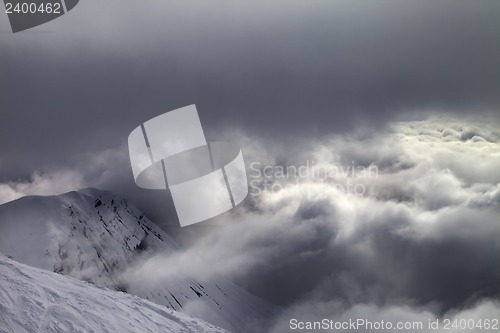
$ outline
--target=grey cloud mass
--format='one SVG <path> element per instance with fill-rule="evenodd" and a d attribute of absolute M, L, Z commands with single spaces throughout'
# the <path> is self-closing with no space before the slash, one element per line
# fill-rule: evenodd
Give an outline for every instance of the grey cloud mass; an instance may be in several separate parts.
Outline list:
<path fill-rule="evenodd" d="M 498 313 L 500 270 L 493 264 L 500 253 L 499 243 L 500 163 L 498 159 L 500 134 L 498 126 L 484 122 L 434 118 L 428 120 L 392 123 L 390 130 L 383 132 L 371 143 L 362 138 L 335 135 L 311 143 L 312 150 L 295 151 L 287 165 L 302 165 L 309 157 L 316 162 L 298 184 L 292 174 L 282 177 L 278 168 L 259 176 L 278 187 L 265 187 L 266 182 L 257 182 L 262 192 L 249 198 L 244 205 L 217 220 L 218 227 L 206 228 L 187 241 L 187 250 L 171 255 L 160 255 L 141 262 L 124 273 L 124 278 L 143 282 L 156 283 L 180 276 L 195 276 L 206 280 L 228 275 L 256 294 L 282 306 L 285 311 L 275 320 L 275 332 L 285 331 L 289 319 L 316 320 L 364 315 L 368 318 L 407 317 L 441 318 L 479 309 L 483 316 L 489 313 Z M 313 171 L 330 170 L 355 157 L 361 149 L 369 150 L 365 162 L 370 165 L 381 165 L 377 173 L 356 175 L 336 173 L 331 180 Z M 258 142 L 250 151 L 250 161 L 266 161 L 269 155 Z M 346 190 L 349 182 L 362 185 L 364 191 L 358 194 Z M 464 140 L 466 133 L 474 129 L 475 135 Z M 259 180 L 254 172 L 250 179 Z"/>

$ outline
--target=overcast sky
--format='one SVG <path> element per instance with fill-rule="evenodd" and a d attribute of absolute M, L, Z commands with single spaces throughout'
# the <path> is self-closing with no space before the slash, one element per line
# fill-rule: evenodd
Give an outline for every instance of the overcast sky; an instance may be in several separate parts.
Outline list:
<path fill-rule="evenodd" d="M 0 181 L 33 181 L 35 171 L 47 174 L 55 170 L 87 168 L 81 183 L 113 189 L 121 193 L 132 191 L 139 197 L 146 195 L 148 203 L 157 196 L 136 192 L 126 154 L 127 137 L 131 130 L 144 121 L 169 110 L 196 103 L 208 140 L 219 140 L 221 130 L 243 130 L 251 136 L 266 137 L 278 142 L 299 141 L 303 138 L 352 131 L 362 126 L 367 135 L 395 119 L 416 119 L 429 112 L 445 112 L 470 115 L 489 112 L 498 119 L 500 99 L 500 3 L 496 1 L 291 1 L 252 2 L 112 1 L 101 2 L 89 0 L 80 2 L 77 10 L 40 27 L 17 34 L 10 33 L 6 16 L 0 22 L 0 96 L 2 116 L 0 135 Z M 121 151 L 122 159 L 110 157 L 95 162 L 95 155 L 109 149 Z M 114 169 L 114 175 L 102 173 Z"/>
<path fill-rule="evenodd" d="M 443 111 L 468 114 L 488 111 L 496 114 L 500 103 L 500 3 L 496 1 L 289 1 L 252 2 L 204 1 L 108 1 L 104 2 L 88 0 L 80 3 L 77 10 L 38 28 L 15 34 L 10 33 L 6 16 L 0 20 L 0 99 L 2 103 L 1 141 L 10 143 L 1 145 L 1 178 L 25 177 L 40 166 L 57 167 L 79 155 L 125 144 L 129 132 L 143 121 L 175 108 L 196 103 L 209 140 L 217 137 L 218 130 L 232 126 L 244 129 L 255 135 L 266 135 L 281 138 L 352 130 L 355 125 L 363 124 L 373 129 L 404 113 L 417 114 L 429 111 Z"/>
<path fill-rule="evenodd" d="M 241 144 L 247 166 L 252 162 L 299 165 L 307 160 L 336 165 L 379 165 L 383 176 L 364 184 L 379 186 L 363 198 L 321 189 L 315 200 L 305 200 L 301 191 L 248 198 L 239 210 L 221 217 L 219 222 L 231 225 L 231 219 L 244 221 L 219 233 L 208 233 L 204 241 L 191 248 L 192 255 L 210 252 L 206 262 L 216 266 L 218 256 L 235 246 L 236 266 L 213 273 L 230 276 L 257 294 L 288 308 L 287 313 L 349 313 L 355 304 L 372 303 L 371 314 L 386 313 L 386 306 L 393 306 L 396 299 L 419 307 L 436 301 L 439 312 L 490 297 L 498 299 L 500 272 L 491 266 L 500 251 L 494 237 L 498 238 L 500 86 L 500 0 L 366 1 L 123 1 L 82 0 L 73 11 L 45 25 L 12 35 L 6 15 L 0 15 L 0 202 L 5 202 L 26 194 L 52 194 L 89 186 L 112 190 L 136 202 L 154 221 L 174 232 L 178 224 L 168 192 L 136 188 L 128 159 L 127 140 L 129 133 L 142 122 L 175 108 L 196 104 L 208 140 L 229 140 Z M 471 222 L 479 219 L 485 223 L 470 238 Z M 481 303 L 478 307 L 498 310 L 498 303 Z M 237 245 L 232 240 L 241 233 L 247 236 Z M 209 252 L 206 248 L 215 241 L 220 245 Z M 444 224 L 457 232 L 446 234 Z M 277 236 L 286 231 L 289 241 Z M 276 321 L 276 333 L 284 323 Z M 458 252 L 463 262 L 454 260 Z"/>

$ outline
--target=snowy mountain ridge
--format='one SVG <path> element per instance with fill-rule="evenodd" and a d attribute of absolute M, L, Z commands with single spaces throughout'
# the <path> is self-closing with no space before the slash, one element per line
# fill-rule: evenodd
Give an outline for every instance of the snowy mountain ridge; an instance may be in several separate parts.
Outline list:
<path fill-rule="evenodd" d="M 0 252 L 9 257 L 24 264 L 77 278 L 94 284 L 129 293 L 149 300 L 166 307 L 193 315 L 233 332 L 251 332 L 253 323 L 267 319 L 275 307 L 254 296 L 227 280 L 220 280 L 200 283 L 195 277 L 151 285 L 138 282 L 125 283 L 117 278 L 123 270 L 140 257 L 151 255 L 159 252 L 178 251 L 179 247 L 174 240 L 146 217 L 141 211 L 125 200 L 109 192 L 92 189 L 86 189 L 55 196 L 32 196 L 19 199 L 0 206 Z"/>

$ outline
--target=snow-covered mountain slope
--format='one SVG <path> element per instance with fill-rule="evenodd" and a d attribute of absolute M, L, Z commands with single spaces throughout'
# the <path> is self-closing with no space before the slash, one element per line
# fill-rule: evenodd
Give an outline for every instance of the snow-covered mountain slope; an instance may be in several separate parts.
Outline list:
<path fill-rule="evenodd" d="M 179 247 L 172 238 L 144 216 L 142 212 L 125 200 L 117 197 L 111 193 L 94 189 L 86 189 L 55 196 L 32 196 L 19 199 L 0 206 L 0 252 L 24 264 L 74 277 L 95 284 L 127 292 L 179 311 L 183 311 L 234 332 L 252 331 L 249 327 L 268 318 L 274 309 L 270 304 L 252 295 L 229 281 L 221 280 L 200 283 L 195 277 L 152 285 L 136 282 L 124 283 L 118 280 L 119 273 L 136 259 L 162 251 L 176 251 Z"/>
<path fill-rule="evenodd" d="M 227 332 L 208 323 L 138 297 L 104 288 L 100 288 L 73 278 L 21 264 L 0 255 L 0 275 L 2 279 L 0 286 L 0 333 L 65 332 L 180 332 L 186 333 L 211 332 Z"/>

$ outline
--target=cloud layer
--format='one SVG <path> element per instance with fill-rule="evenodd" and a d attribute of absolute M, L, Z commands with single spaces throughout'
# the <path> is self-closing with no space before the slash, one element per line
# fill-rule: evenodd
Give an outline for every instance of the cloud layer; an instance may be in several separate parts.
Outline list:
<path fill-rule="evenodd" d="M 495 313 L 499 303 L 487 300 L 500 297 L 500 271 L 494 263 L 500 252 L 498 241 L 500 227 L 498 223 L 500 196 L 500 134 L 495 124 L 438 117 L 420 121 L 394 123 L 387 132 L 372 137 L 330 136 L 306 144 L 296 149 L 283 148 L 280 155 L 276 146 L 242 140 L 248 149 L 247 164 L 258 161 L 262 172 L 250 172 L 250 181 L 256 180 L 262 190 L 250 194 L 245 204 L 209 223 L 213 227 L 187 228 L 195 234 L 184 251 L 171 255 L 159 255 L 143 262 L 126 273 L 136 279 L 149 279 L 152 283 L 178 277 L 196 276 L 203 279 L 215 279 L 222 276 L 232 278 L 258 295 L 284 307 L 284 313 L 277 319 L 275 331 L 280 332 L 289 319 L 301 316 L 305 321 L 320 318 L 346 318 L 355 314 L 376 318 L 432 318 L 459 311 Z M 308 172 L 283 174 L 286 167 L 309 165 Z M 377 173 L 341 173 L 350 167 L 365 170 L 376 167 Z"/>

